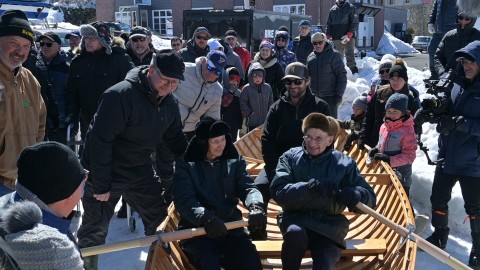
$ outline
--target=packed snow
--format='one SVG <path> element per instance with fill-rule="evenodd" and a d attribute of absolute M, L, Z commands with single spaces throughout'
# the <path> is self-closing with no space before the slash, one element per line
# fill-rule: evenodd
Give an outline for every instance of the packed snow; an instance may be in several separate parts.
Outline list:
<path fill-rule="evenodd" d="M 458 183 L 453 190 L 450 205 L 450 213 L 449 224 L 451 231 L 446 251 L 459 260 L 466 263 L 470 252 L 471 243 L 469 222 L 463 223 L 466 216 L 463 206 L 463 200 Z M 359 69 L 359 75 L 352 75 L 348 68 L 348 83 L 339 112 L 339 119 L 350 119 L 352 101 L 359 95 L 369 89 L 371 78 L 375 75 L 378 68 L 380 56 L 370 52 L 368 57 L 357 59 L 357 65 Z M 410 193 L 411 201 L 416 213 L 430 216 L 430 204 L 429 200 L 434 173 L 434 166 L 427 165 L 427 160 L 423 152 L 417 149 L 417 157 L 413 165 L 413 182 Z M 132 249 L 101 255 L 99 261 L 99 269 L 116 269 L 120 267 L 124 269 L 143 269 L 147 258 L 148 247 Z M 144 237 L 141 219 L 134 213 L 137 224 L 135 232 L 131 232 L 126 219 L 112 218 L 107 239 L 107 243 L 117 242 Z M 433 124 L 425 123 L 423 127 L 422 141 L 430 150 L 429 154 L 434 161 L 438 152 L 437 139 L 438 135 Z M 451 268 L 432 257 L 427 252 L 417 252 L 416 269 L 431 269 L 442 270 Z M 422 81 L 430 76 L 429 70 L 421 71 L 408 67 L 409 82 L 420 92 L 422 98 L 429 97 Z M 403 47 L 404 43 L 387 35 L 388 39 L 382 50 L 386 53 L 398 53 L 397 49 Z M 432 231 L 432 227 L 428 225 L 424 232 L 419 235 L 427 238 Z M 405 59 L 408 65 L 408 59 Z"/>

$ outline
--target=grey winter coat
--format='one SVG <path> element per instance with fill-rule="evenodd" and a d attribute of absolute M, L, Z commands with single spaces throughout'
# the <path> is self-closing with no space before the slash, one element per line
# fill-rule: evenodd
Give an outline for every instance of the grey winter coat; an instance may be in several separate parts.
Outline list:
<path fill-rule="evenodd" d="M 206 59 L 202 57 L 195 60 L 195 63 L 185 63 L 185 69 L 184 76 L 185 78 L 173 93 L 178 102 L 184 132 L 190 132 L 195 130 L 195 126 L 202 116 L 209 116 L 215 119 L 220 119 L 221 102 L 223 91 L 222 85 L 218 82 L 209 83 L 205 81 L 202 75 L 202 59 Z"/>
<path fill-rule="evenodd" d="M 248 78 L 248 84 L 244 86 L 240 98 L 240 106 L 242 113 L 243 117 L 247 119 L 247 126 L 251 127 L 255 127 L 259 126 L 263 124 L 266 118 L 268 111 L 270 107 L 273 103 L 273 93 L 270 85 L 264 82 L 260 85 L 255 85 L 252 74 L 254 70 L 259 70 L 263 73 L 263 77 L 265 81 L 265 71 L 259 62 L 255 62 L 249 67 Z"/>
<path fill-rule="evenodd" d="M 355 11 L 355 6 L 347 1 L 341 6 L 337 3 L 330 9 L 328 18 L 327 22 L 326 35 L 331 36 L 333 40 L 340 40 L 342 36 L 346 35 L 349 32 L 353 33 L 353 38 L 355 35 L 355 33 L 358 29 L 359 21 L 358 16 Z"/>
<path fill-rule="evenodd" d="M 331 44 L 327 42 L 324 49 L 321 53 L 313 52 L 308 56 L 307 65 L 311 79 L 311 90 L 318 98 L 336 96 L 343 97 L 347 83 L 347 73 L 340 53 L 333 48 Z"/>

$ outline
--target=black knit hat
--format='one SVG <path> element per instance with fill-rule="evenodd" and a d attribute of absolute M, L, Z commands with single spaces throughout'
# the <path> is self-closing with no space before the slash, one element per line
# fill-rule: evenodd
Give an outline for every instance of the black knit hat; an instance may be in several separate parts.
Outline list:
<path fill-rule="evenodd" d="M 408 107 L 408 98 L 405 94 L 397 93 L 392 94 L 390 97 L 387 101 L 385 107 L 385 109 L 389 109 L 390 108 L 395 109 L 400 111 L 404 114 L 407 113 Z"/>
<path fill-rule="evenodd" d="M 174 50 L 170 49 L 164 49 L 157 52 L 152 58 L 152 65 L 156 66 L 160 70 L 162 74 L 168 77 L 175 78 L 180 80 L 184 80 L 184 76 L 183 74 L 185 70 L 185 65 L 183 59 L 179 53 Z"/>
<path fill-rule="evenodd" d="M 195 133 L 197 138 L 203 140 L 207 140 L 210 138 L 214 138 L 223 135 L 228 134 L 230 131 L 229 125 L 220 120 L 216 120 L 210 117 L 204 117 L 197 125 L 195 131 Z"/>
<path fill-rule="evenodd" d="M 37 196 L 41 200 L 45 203 L 48 204 L 60 201 L 69 197 L 74 193 L 82 182 L 86 173 L 79 161 L 76 154 L 69 148 L 63 144 L 56 142 L 41 142 L 25 148 L 21 153 L 17 162 L 18 172 L 18 176 L 17 181 Z"/>
<path fill-rule="evenodd" d="M 29 23 L 26 15 L 23 11 L 19 10 L 6 10 L 0 18 L 0 37 L 5 36 L 16 35 L 28 39 L 32 44 L 34 41 L 35 35 Z"/>
<path fill-rule="evenodd" d="M 406 83 L 408 80 L 407 69 L 403 60 L 399 58 L 393 63 L 393 65 L 390 69 L 389 74 L 389 78 L 396 77 L 400 77 L 404 79 Z"/>

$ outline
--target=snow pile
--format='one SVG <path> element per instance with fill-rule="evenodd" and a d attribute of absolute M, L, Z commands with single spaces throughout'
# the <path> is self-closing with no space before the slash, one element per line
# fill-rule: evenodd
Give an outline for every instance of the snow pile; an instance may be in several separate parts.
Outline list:
<path fill-rule="evenodd" d="M 46 19 L 49 24 L 64 22 L 64 13 L 62 9 L 61 10 L 61 5 L 57 2 L 58 3 L 54 3 L 52 8 L 50 8 Z"/>
<path fill-rule="evenodd" d="M 376 52 L 378 55 L 389 54 L 405 54 L 420 53 L 410 45 L 398 39 L 388 32 L 384 32 L 384 33 L 379 42 Z"/>

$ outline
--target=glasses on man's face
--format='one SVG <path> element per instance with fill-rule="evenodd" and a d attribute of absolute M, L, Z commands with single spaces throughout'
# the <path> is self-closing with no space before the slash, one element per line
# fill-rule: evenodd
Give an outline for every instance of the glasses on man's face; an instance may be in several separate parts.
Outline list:
<path fill-rule="evenodd" d="M 382 74 L 387 73 L 388 74 L 390 70 L 391 69 L 383 69 L 379 71 L 379 74 L 384 75 Z"/>
<path fill-rule="evenodd" d="M 53 43 L 44 42 L 40 42 L 40 47 L 46 46 L 50 48 L 51 46 L 52 48 Z"/>
<path fill-rule="evenodd" d="M 301 85 L 303 81 L 302 79 L 296 79 L 292 80 L 288 79 L 286 79 L 283 81 L 285 85 L 291 85 L 292 83 L 296 85 Z"/>
<path fill-rule="evenodd" d="M 134 37 L 130 39 L 132 40 L 130 41 L 135 42 L 143 42 L 147 39 L 144 37 Z"/>
<path fill-rule="evenodd" d="M 206 36 L 200 35 L 196 35 L 195 38 L 198 39 L 207 40 L 210 39 Z"/>
<path fill-rule="evenodd" d="M 180 80 L 169 80 L 165 78 L 162 77 L 162 73 L 161 72 L 158 68 L 154 68 L 157 73 L 158 73 L 160 81 L 164 84 L 167 85 L 174 87 L 176 87 L 180 84 Z"/>
<path fill-rule="evenodd" d="M 304 141 L 307 143 L 313 142 L 318 145 L 327 140 L 327 138 L 318 137 L 314 138 L 308 135 L 304 135 L 306 136 L 303 136 Z"/>
<path fill-rule="evenodd" d="M 459 21 L 463 21 L 462 20 L 466 21 L 470 21 L 472 19 L 462 15 L 460 15 L 457 17 Z"/>
<path fill-rule="evenodd" d="M 323 41 L 319 41 L 317 42 L 313 42 L 311 43 L 315 46 L 316 45 L 321 45 L 325 42 Z"/>
<path fill-rule="evenodd" d="M 221 76 L 222 74 L 223 73 L 219 70 L 208 65 L 207 66 L 208 71 L 212 72 L 213 73 L 218 76 Z"/>

